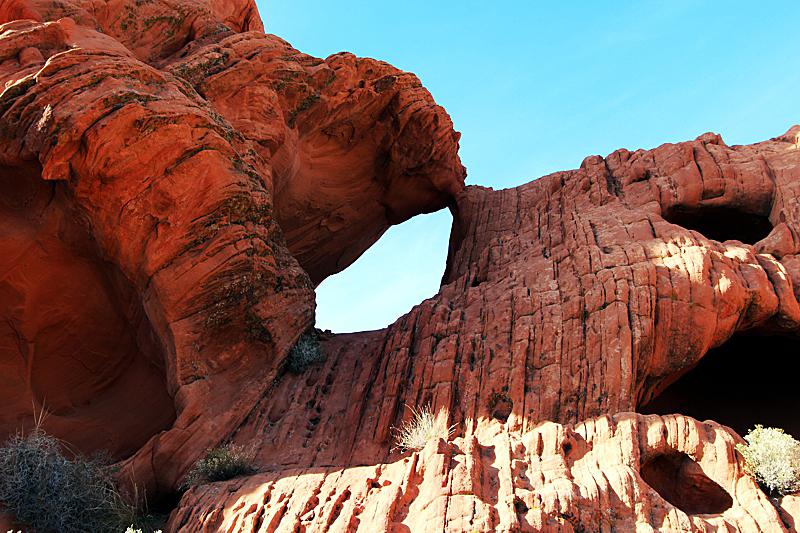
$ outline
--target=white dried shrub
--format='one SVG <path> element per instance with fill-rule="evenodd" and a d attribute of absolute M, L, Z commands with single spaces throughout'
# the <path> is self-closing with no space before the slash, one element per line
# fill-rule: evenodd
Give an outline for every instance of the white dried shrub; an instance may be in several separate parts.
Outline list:
<path fill-rule="evenodd" d="M 413 417 L 399 428 L 396 429 L 397 437 L 396 447 L 402 451 L 411 450 L 421 450 L 429 440 L 436 438 L 442 438 L 446 440 L 450 438 L 454 426 L 447 426 L 448 412 L 442 407 L 435 416 L 430 408 L 426 406 L 419 409 L 411 408 Z"/>
<path fill-rule="evenodd" d="M 800 491 L 800 441 L 796 440 L 779 428 L 765 428 L 759 424 L 754 429 L 748 432 L 745 438 L 747 445 L 740 444 L 735 446 L 745 459 L 745 468 L 768 493 L 787 494 Z"/>

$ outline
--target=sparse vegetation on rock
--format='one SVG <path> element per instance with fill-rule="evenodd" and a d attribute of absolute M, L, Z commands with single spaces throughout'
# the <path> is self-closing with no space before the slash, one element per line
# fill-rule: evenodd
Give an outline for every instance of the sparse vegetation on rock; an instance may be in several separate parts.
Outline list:
<path fill-rule="evenodd" d="M 203 459 L 199 459 L 185 481 L 184 486 L 188 488 L 200 484 L 228 480 L 238 476 L 251 474 L 257 471 L 254 462 L 253 449 L 241 446 L 230 445 L 209 450 Z"/>
<path fill-rule="evenodd" d="M 312 364 L 324 361 L 325 357 L 322 352 L 319 341 L 319 337 L 314 329 L 310 329 L 302 334 L 289 352 L 289 370 L 294 373 L 298 374 L 304 372 Z"/>
<path fill-rule="evenodd" d="M 71 461 L 64 456 L 59 440 L 38 428 L 27 434 L 20 433 L 10 438 L 0 450 L 0 499 L 3 511 L 13 514 L 19 521 L 28 525 L 32 532 L 83 533 L 89 531 L 96 533 L 117 533 L 129 525 L 143 529 L 146 533 L 154 531 L 148 519 L 136 510 L 121 494 L 113 476 L 108 459 L 98 455 L 91 459 L 79 455 Z"/>
<path fill-rule="evenodd" d="M 396 447 L 402 451 L 411 450 L 419 450 L 423 448 L 428 441 L 434 438 L 440 438 L 449 439 L 451 435 L 454 426 L 447 426 L 448 413 L 444 408 L 440 409 L 435 416 L 430 407 L 426 406 L 419 409 L 412 408 L 413 418 L 397 429 L 397 442 Z"/>
<path fill-rule="evenodd" d="M 757 424 L 754 430 L 749 431 L 745 437 L 748 445 L 740 444 L 735 448 L 744 456 L 746 470 L 751 474 L 765 491 L 771 494 L 785 495 L 800 490 L 800 442 L 778 428 L 766 428 Z"/>

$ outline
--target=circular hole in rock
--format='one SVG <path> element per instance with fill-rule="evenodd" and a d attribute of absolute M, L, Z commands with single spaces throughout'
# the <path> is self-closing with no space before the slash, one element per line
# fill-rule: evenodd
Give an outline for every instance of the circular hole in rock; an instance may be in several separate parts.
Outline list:
<path fill-rule="evenodd" d="M 800 419 L 793 408 L 800 400 L 800 390 L 797 386 L 797 380 L 791 369 L 800 350 L 800 340 L 781 336 L 736 335 L 717 348 L 704 355 L 696 366 L 688 371 L 663 390 L 660 394 L 639 409 L 640 413 L 661 415 L 679 413 L 700 420 L 712 420 L 730 427 L 740 435 L 744 435 L 757 424 L 769 427 L 779 427 L 795 437 L 800 437 Z"/>
<path fill-rule="evenodd" d="M 705 207 L 696 209 L 674 209 L 663 214 L 663 218 L 669 222 L 700 233 L 707 238 L 721 242 L 729 240 L 737 240 L 747 244 L 754 244 L 769 235 L 773 228 L 768 218 L 762 215 L 744 212 L 737 209 L 725 207 Z"/>
<path fill-rule="evenodd" d="M 508 419 L 512 411 L 512 407 L 510 403 L 506 401 L 499 401 L 495 406 L 492 413 L 492 417 L 498 420 L 503 423 L 507 422 Z"/>
<path fill-rule="evenodd" d="M 719 514 L 730 508 L 733 502 L 732 498 L 729 493 L 718 484 L 705 475 L 700 466 L 686 454 L 676 453 L 659 455 L 643 465 L 640 472 L 641 476 L 646 483 L 668 502 L 689 515 L 700 514 Z"/>

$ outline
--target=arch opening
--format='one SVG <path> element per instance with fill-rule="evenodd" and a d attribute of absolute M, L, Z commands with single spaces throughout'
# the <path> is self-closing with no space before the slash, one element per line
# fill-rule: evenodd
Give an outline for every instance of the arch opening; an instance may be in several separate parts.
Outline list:
<path fill-rule="evenodd" d="M 405 222 L 392 227 L 360 257 L 343 271 L 324 280 L 316 289 L 316 328 L 340 333 L 367 331 L 387 327 L 422 301 L 435 295 L 439 289 L 446 263 L 452 220 L 449 210 L 445 209 L 433 213 L 418 215 Z"/>

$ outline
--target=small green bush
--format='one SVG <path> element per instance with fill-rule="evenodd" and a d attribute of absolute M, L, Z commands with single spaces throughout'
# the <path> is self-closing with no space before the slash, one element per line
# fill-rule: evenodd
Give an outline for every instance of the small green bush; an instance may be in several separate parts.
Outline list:
<path fill-rule="evenodd" d="M 252 449 L 241 446 L 229 445 L 208 451 L 205 457 L 197 461 L 188 476 L 184 484 L 186 488 L 205 483 L 229 480 L 238 476 L 252 474 L 258 471 L 254 465 L 254 453 Z"/>
<path fill-rule="evenodd" d="M 430 408 L 426 406 L 418 410 L 412 407 L 413 418 L 404 424 L 401 428 L 397 429 L 397 442 L 396 447 L 402 451 L 411 450 L 419 450 L 423 448 L 428 441 L 434 438 L 443 438 L 446 440 L 450 438 L 454 426 L 447 426 L 447 420 L 448 416 L 447 412 L 444 408 L 440 409 L 437 415 L 433 414 Z"/>
<path fill-rule="evenodd" d="M 755 429 L 748 432 L 745 438 L 747 445 L 739 444 L 735 447 L 744 457 L 746 470 L 751 474 L 767 493 L 785 495 L 800 490 L 800 442 L 796 440 L 779 428 L 765 428 L 760 425 L 756 425 Z"/>
<path fill-rule="evenodd" d="M 290 350 L 288 356 L 288 367 L 291 372 L 299 374 L 307 370 L 310 365 L 326 360 L 320 346 L 319 336 L 313 328 L 301 334 L 294 346 Z"/>
<path fill-rule="evenodd" d="M 3 511 L 13 513 L 19 521 L 28 525 L 33 532 L 82 533 L 89 531 L 96 533 L 117 533 L 130 524 L 141 525 L 141 515 L 122 496 L 113 477 L 108 458 L 97 457 L 90 459 L 80 456 L 72 460 L 65 459 L 58 439 L 37 428 L 27 435 L 19 434 L 8 439 L 0 451 L 0 499 Z"/>

